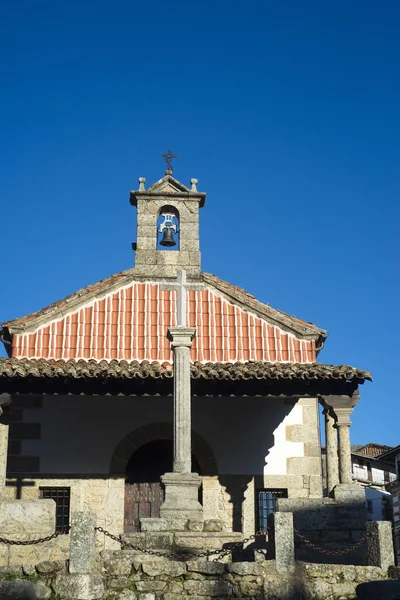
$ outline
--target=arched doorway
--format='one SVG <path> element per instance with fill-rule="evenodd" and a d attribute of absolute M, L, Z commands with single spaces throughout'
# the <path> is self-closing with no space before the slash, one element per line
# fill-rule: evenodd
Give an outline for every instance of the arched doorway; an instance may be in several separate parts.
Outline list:
<path fill-rule="evenodd" d="M 124 532 L 140 531 L 140 518 L 158 518 L 160 514 L 160 507 L 164 500 L 164 491 L 159 478 L 166 472 L 171 472 L 173 468 L 173 442 L 169 439 L 157 439 L 146 443 L 133 453 L 126 465 L 125 474 Z M 192 453 L 192 471 L 201 474 L 201 469 L 196 457 Z"/>

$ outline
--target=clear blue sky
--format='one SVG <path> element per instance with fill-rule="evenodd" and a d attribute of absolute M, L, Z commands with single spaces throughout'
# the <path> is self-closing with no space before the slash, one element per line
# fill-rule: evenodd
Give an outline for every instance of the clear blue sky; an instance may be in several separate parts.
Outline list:
<path fill-rule="evenodd" d="M 399 444 L 398 262 L 400 91 L 400 4 L 396 1 L 256 1 L 218 0 L 213 2 L 100 0 L 4 0 L 0 9 L 1 92 L 0 97 L 1 143 L 2 273 L 0 321 L 32 312 L 91 283 L 132 266 L 131 242 L 135 240 L 135 213 L 127 200 L 140 175 L 152 182 L 163 176 L 164 166 L 160 155 L 170 147 L 179 156 L 173 174 L 187 184 L 192 176 L 199 178 L 199 189 L 209 193 L 201 216 L 202 268 L 254 293 L 260 300 L 326 328 L 330 334 L 320 362 L 352 365 L 371 370 L 375 381 L 361 387 L 361 400 L 353 416 L 352 442 Z"/>

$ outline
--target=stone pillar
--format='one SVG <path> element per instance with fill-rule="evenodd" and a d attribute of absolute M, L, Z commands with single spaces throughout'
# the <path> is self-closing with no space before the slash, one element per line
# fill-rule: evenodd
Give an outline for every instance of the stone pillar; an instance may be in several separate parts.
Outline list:
<path fill-rule="evenodd" d="M 70 538 L 70 551 L 69 572 L 62 572 L 57 575 L 54 584 L 54 590 L 60 597 L 72 600 L 92 600 L 101 599 L 104 595 L 104 587 L 102 575 L 97 571 L 96 564 L 96 533 L 95 529 L 96 523 L 96 515 L 91 512 L 76 512 L 72 514 Z"/>
<path fill-rule="evenodd" d="M 197 473 L 191 473 L 191 401 L 190 378 L 190 350 L 196 329 L 182 326 L 168 329 L 168 337 L 171 341 L 174 354 L 174 452 L 173 473 L 166 473 L 160 478 L 165 488 L 165 500 L 160 509 L 160 516 L 166 519 L 184 522 L 186 519 L 203 520 L 203 510 L 198 501 L 198 492 L 202 479 Z"/>
<path fill-rule="evenodd" d="M 8 454 L 8 447 L 9 425 L 5 423 L 0 423 L 0 500 L 4 495 L 5 484 L 6 478 L 7 460 Z M 11 395 L 4 393 L 0 395 L 0 418 L 3 413 L 3 407 L 8 406 L 11 401 Z"/>
<path fill-rule="evenodd" d="M 184 327 L 176 327 L 168 330 L 168 338 L 172 343 L 172 348 L 174 352 L 174 413 L 173 417 L 174 439 L 174 446 L 173 469 L 175 473 L 191 473 L 191 397 L 190 374 L 190 350 L 196 331 L 194 328 Z"/>
<path fill-rule="evenodd" d="M 289 512 L 276 512 L 274 516 L 274 530 L 275 552 L 276 570 L 279 572 L 283 572 L 294 571 L 295 567 L 295 555 L 294 536 L 293 513 Z"/>
<path fill-rule="evenodd" d="M 352 470 L 351 457 L 350 434 L 349 428 L 351 424 L 350 417 L 353 410 L 352 408 L 336 408 L 335 411 L 337 418 L 338 437 L 339 449 L 339 468 L 340 484 L 352 484 Z"/>
<path fill-rule="evenodd" d="M 323 412 L 325 417 L 326 456 L 327 486 L 328 495 L 331 494 L 334 488 L 339 482 L 339 467 L 338 454 L 337 431 L 334 418 L 329 407 L 325 407 Z"/>
<path fill-rule="evenodd" d="M 392 525 L 390 521 L 370 521 L 366 523 L 368 547 L 368 565 L 380 567 L 385 570 L 390 566 L 395 564 L 393 544 Z"/>
<path fill-rule="evenodd" d="M 96 514 L 88 511 L 89 512 L 76 512 L 72 514 L 70 538 L 70 551 L 69 572 L 84 574 L 89 573 L 94 569 L 96 558 L 96 545 L 95 543 L 96 533 L 95 529 L 96 525 Z"/>

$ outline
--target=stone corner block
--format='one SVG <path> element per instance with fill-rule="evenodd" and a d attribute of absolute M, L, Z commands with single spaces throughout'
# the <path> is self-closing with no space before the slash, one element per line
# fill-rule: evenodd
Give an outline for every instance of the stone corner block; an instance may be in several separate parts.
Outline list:
<path fill-rule="evenodd" d="M 368 547 L 368 564 L 371 566 L 376 566 L 386 570 L 395 563 L 392 532 L 392 524 L 388 521 L 370 521 L 366 523 Z"/>

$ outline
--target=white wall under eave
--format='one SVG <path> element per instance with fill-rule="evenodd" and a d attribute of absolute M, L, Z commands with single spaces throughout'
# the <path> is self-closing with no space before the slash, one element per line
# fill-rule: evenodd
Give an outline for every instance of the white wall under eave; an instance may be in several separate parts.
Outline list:
<path fill-rule="evenodd" d="M 24 410 L 24 420 L 41 423 L 41 440 L 23 441 L 22 450 L 23 455 L 40 456 L 41 474 L 63 474 L 108 475 L 112 454 L 124 437 L 147 424 L 154 423 L 172 423 L 172 397 L 44 396 L 42 409 Z M 302 424 L 302 408 L 280 398 L 194 397 L 192 401 L 192 427 L 210 446 L 221 474 L 239 475 L 286 474 L 285 462 L 288 457 L 304 457 L 304 443 L 285 440 L 285 429 L 287 425 Z"/>
<path fill-rule="evenodd" d="M 303 425 L 303 410 L 301 406 L 295 405 L 292 409 L 273 432 L 274 442 L 273 446 L 269 450 L 268 454 L 266 457 L 266 463 L 264 469 L 264 475 L 287 475 L 287 459 L 293 457 L 304 457 L 304 442 L 287 441 L 286 436 L 286 426 L 293 425 Z"/>

